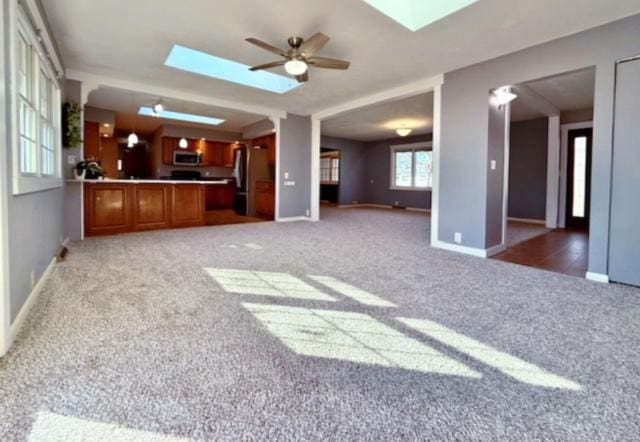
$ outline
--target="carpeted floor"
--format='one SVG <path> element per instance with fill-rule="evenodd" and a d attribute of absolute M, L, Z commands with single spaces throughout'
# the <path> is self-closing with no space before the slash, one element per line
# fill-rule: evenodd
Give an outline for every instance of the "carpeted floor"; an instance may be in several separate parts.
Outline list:
<path fill-rule="evenodd" d="M 485 260 L 430 248 L 428 220 L 424 214 L 370 209 L 324 209 L 322 223 L 263 223 L 144 233 L 92 239 L 72 245 L 67 261 L 57 266 L 12 350 L 0 363 L 0 440 L 547 440 L 637 440 L 640 434 L 640 332 L 640 289 L 617 285 L 606 285 L 493 260 Z"/>

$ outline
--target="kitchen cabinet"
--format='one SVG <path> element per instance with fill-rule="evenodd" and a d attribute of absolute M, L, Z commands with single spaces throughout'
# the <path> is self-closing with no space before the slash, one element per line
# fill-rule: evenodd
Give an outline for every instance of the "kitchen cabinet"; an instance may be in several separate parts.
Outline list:
<path fill-rule="evenodd" d="M 83 153 L 84 160 L 100 160 L 100 151 L 99 153 L 100 145 L 100 130 L 99 123 L 86 121 L 84 124 Z"/>
<path fill-rule="evenodd" d="M 131 231 L 132 225 L 132 214 L 130 209 L 132 192 L 132 185 L 119 183 L 113 184 L 85 184 L 85 233 L 87 236 L 117 234 Z"/>
<path fill-rule="evenodd" d="M 173 184 L 172 201 L 172 226 L 177 227 L 197 226 L 205 224 L 204 211 L 205 213 L 205 197 L 204 190 L 202 185 L 184 184 Z"/>
<path fill-rule="evenodd" d="M 206 186 L 206 204 L 205 202 L 206 211 L 226 209 L 231 209 L 234 207 L 235 187 L 232 183 L 231 185 L 212 185 Z"/>
<path fill-rule="evenodd" d="M 259 216 L 272 219 L 274 218 L 275 208 L 275 183 L 271 181 L 256 181 L 256 212 Z"/>
<path fill-rule="evenodd" d="M 105 172 L 105 177 L 112 178 L 118 178 L 118 171 L 117 167 L 119 155 L 118 141 L 114 138 L 104 138 L 100 138 L 99 159 L 100 163 Z"/>
<path fill-rule="evenodd" d="M 172 186 L 159 184 L 138 184 L 134 186 L 133 211 L 133 221 L 135 226 L 135 230 L 146 230 L 168 228 L 171 226 L 171 208 Z"/>
<path fill-rule="evenodd" d="M 179 142 L 180 138 L 170 137 L 162 137 L 162 158 L 165 165 L 173 165 L 173 154 L 175 150 L 201 153 L 202 157 L 201 166 L 208 167 L 232 167 L 233 157 L 233 151 L 235 144 L 231 143 L 205 140 L 199 139 L 188 139 L 188 146 L 185 150 L 179 147 Z"/>
<path fill-rule="evenodd" d="M 265 136 L 257 138 L 252 140 L 252 146 L 260 146 L 268 150 L 268 164 L 271 166 L 275 166 L 276 160 L 276 134 L 270 134 Z"/>
<path fill-rule="evenodd" d="M 205 187 L 221 187 L 233 190 L 233 186 L 193 184 L 131 183 L 102 181 L 104 182 L 84 183 L 85 221 L 85 236 L 109 235 L 129 232 L 177 227 L 186 227 L 201 226 L 205 224 Z"/>
<path fill-rule="evenodd" d="M 173 154 L 175 150 L 179 149 L 178 143 L 180 139 L 169 137 L 162 137 L 162 157 L 164 165 L 173 165 Z"/>

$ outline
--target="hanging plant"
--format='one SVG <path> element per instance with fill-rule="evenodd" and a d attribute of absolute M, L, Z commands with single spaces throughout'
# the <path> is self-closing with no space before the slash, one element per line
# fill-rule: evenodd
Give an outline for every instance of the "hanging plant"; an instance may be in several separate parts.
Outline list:
<path fill-rule="evenodd" d="M 68 149 L 73 149 L 77 147 L 82 143 L 81 124 L 81 107 L 77 102 L 69 101 L 63 105 L 63 146 Z"/>

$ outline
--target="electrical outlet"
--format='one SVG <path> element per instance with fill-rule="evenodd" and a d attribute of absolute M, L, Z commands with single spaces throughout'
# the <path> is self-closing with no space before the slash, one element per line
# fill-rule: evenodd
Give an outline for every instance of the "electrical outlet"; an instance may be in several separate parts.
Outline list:
<path fill-rule="evenodd" d="M 496 165 L 497 167 L 496 161 L 497 160 L 491 160 L 491 170 L 496 170 Z"/>
<path fill-rule="evenodd" d="M 306 210 L 306 216 L 309 217 L 310 215 L 310 210 Z"/>
<path fill-rule="evenodd" d="M 462 242 L 462 233 L 458 232 L 455 232 L 454 235 L 454 242 L 458 244 L 461 244 Z"/>
<path fill-rule="evenodd" d="M 395 206 L 399 206 L 399 201 L 395 201 L 394 204 Z"/>

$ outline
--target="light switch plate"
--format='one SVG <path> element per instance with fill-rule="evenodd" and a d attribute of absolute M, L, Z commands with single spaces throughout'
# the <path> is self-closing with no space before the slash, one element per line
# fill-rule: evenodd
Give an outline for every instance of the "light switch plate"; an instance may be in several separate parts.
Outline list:
<path fill-rule="evenodd" d="M 454 235 L 454 242 L 458 244 L 461 244 L 462 242 L 462 234 L 459 232 L 455 232 Z"/>
<path fill-rule="evenodd" d="M 75 155 L 68 155 L 67 158 L 67 164 L 70 165 L 75 165 L 77 163 Z"/>
<path fill-rule="evenodd" d="M 496 165 L 497 167 L 496 161 L 497 160 L 491 160 L 491 170 L 496 170 Z"/>
<path fill-rule="evenodd" d="M 290 173 L 286 172 L 284 174 L 284 179 L 288 179 L 289 178 L 289 174 Z"/>

